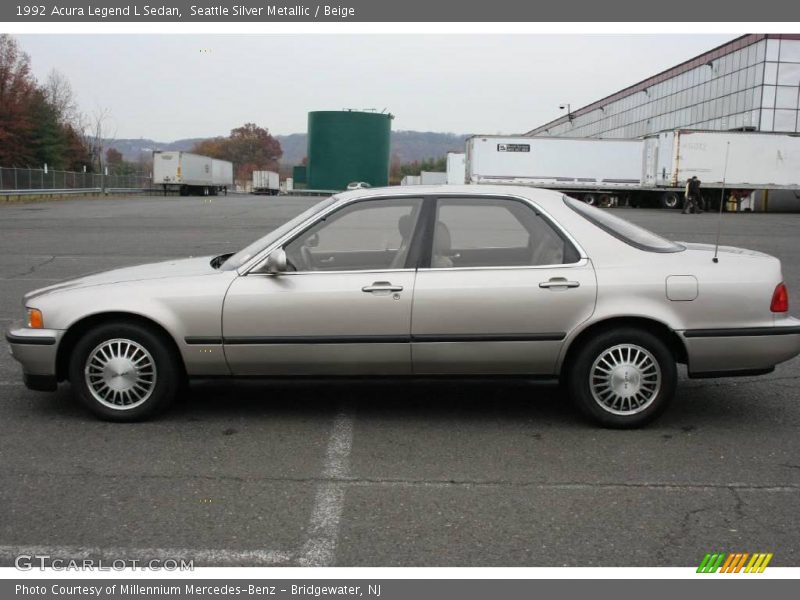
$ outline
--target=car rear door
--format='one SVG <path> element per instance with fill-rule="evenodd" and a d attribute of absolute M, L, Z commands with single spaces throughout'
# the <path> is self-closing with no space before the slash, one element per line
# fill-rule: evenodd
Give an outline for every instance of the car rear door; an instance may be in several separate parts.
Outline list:
<path fill-rule="evenodd" d="M 525 201 L 516 198 L 473 196 L 438 198 L 432 216 L 429 257 L 418 271 L 416 279 L 411 333 L 413 370 L 418 374 L 553 374 L 565 335 L 593 313 L 596 293 L 596 280 L 592 265 L 553 221 Z"/>

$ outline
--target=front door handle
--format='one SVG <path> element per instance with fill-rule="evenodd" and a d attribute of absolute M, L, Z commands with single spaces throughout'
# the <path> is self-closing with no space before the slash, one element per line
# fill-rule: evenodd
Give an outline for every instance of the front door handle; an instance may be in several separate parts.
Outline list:
<path fill-rule="evenodd" d="M 382 292 L 398 292 L 403 290 L 403 286 L 399 285 L 394 285 L 389 282 L 383 281 L 376 281 L 371 285 L 362 287 L 362 291 L 367 293 Z"/>
<path fill-rule="evenodd" d="M 576 281 L 569 281 L 565 278 L 552 278 L 547 281 L 538 283 L 540 288 L 574 288 L 579 287 L 580 283 Z"/>

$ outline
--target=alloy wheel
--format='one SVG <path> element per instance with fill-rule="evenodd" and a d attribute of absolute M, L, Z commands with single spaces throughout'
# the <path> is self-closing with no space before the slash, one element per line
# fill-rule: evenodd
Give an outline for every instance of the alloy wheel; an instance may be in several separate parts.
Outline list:
<path fill-rule="evenodd" d="M 591 395 L 604 411 L 617 415 L 631 415 L 641 412 L 650 406 L 657 397 L 661 388 L 662 373 L 657 360 L 646 348 L 633 344 L 619 344 L 602 352 L 593 363 L 589 374 Z"/>
<path fill-rule="evenodd" d="M 92 396 L 103 405 L 116 410 L 128 410 L 140 405 L 149 399 L 156 385 L 157 372 L 154 359 L 148 350 L 136 341 L 118 338 L 101 342 L 89 355 L 85 364 L 85 382 Z"/>

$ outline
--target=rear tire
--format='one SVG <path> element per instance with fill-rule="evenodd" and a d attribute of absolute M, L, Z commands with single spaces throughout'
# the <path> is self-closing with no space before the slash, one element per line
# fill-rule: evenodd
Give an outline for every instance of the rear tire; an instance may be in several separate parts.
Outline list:
<path fill-rule="evenodd" d="M 603 331 L 589 339 L 577 352 L 567 370 L 567 385 L 570 397 L 585 415 L 600 425 L 611 428 L 634 428 L 642 426 L 658 417 L 666 408 L 674 395 L 677 377 L 677 369 L 673 355 L 663 341 L 649 331 L 628 327 Z"/>
<path fill-rule="evenodd" d="M 597 204 L 597 199 L 595 195 L 593 194 L 588 193 L 583 195 L 582 199 L 585 203 L 589 205 L 594 206 Z"/>
<path fill-rule="evenodd" d="M 91 330 L 80 339 L 73 350 L 69 368 L 69 378 L 77 399 L 99 418 L 110 421 L 129 422 L 145 420 L 165 409 L 174 401 L 183 378 L 179 361 L 170 347 L 155 330 L 138 324 L 121 322 L 105 324 Z"/>

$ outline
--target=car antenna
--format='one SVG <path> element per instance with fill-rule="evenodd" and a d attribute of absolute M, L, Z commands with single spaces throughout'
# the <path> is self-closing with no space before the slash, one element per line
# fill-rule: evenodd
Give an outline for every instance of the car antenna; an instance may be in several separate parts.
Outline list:
<path fill-rule="evenodd" d="M 725 192 L 727 171 L 730 145 L 730 140 L 726 144 L 726 150 L 722 184 L 721 196 L 718 217 L 717 231 L 716 238 L 714 256 L 712 262 L 717 263 L 719 262 L 718 253 L 721 231 L 723 207 L 725 202 Z"/>

